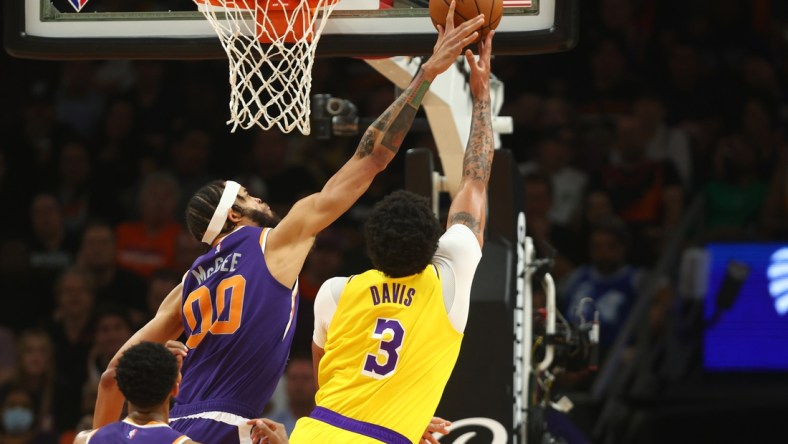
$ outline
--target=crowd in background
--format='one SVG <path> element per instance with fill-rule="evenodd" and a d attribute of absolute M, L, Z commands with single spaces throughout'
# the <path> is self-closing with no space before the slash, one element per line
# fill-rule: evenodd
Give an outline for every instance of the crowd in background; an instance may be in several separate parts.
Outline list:
<path fill-rule="evenodd" d="M 185 230 L 183 214 L 187 200 L 202 185 L 215 178 L 237 179 L 282 216 L 296 199 L 316 191 L 353 154 L 359 137 L 337 137 L 327 140 L 255 130 L 230 134 L 227 126 L 227 69 L 224 61 L 30 61 L 0 55 L 4 84 L 0 91 L 0 232 L 0 288 L 4 309 L 0 311 L 0 443 L 68 442 L 74 430 L 89 425 L 99 376 L 117 349 L 149 318 L 204 247 Z M 570 317 L 583 296 L 595 298 L 603 323 L 602 350 L 610 346 L 637 297 L 638 281 L 655 263 L 692 202 L 702 196 L 705 214 L 692 242 L 788 239 L 788 100 L 788 4 L 767 0 L 582 0 L 580 44 L 567 53 L 521 57 L 495 57 L 492 70 L 506 85 L 506 100 L 502 114 L 514 117 L 515 133 L 503 137 L 503 147 L 513 152 L 522 173 L 528 229 L 540 254 L 558 253 L 553 273 L 558 280 L 562 307 Z M 319 237 L 298 281 L 302 298 L 293 355 L 308 353 L 311 339 L 311 302 L 323 281 L 332 276 L 354 274 L 369 266 L 359 229 L 370 206 L 387 193 L 403 186 L 403 156 L 398 157 L 354 208 Z M 351 100 L 363 117 L 376 117 L 394 100 L 394 87 L 359 59 L 320 59 L 315 64 L 312 91 Z M 661 280 L 649 320 L 658 332 L 672 303 L 676 282 Z M 291 365 L 287 378 L 294 380 L 292 417 L 309 410 L 306 369 Z M 435 148 L 430 133 L 413 131 L 402 146 Z"/>

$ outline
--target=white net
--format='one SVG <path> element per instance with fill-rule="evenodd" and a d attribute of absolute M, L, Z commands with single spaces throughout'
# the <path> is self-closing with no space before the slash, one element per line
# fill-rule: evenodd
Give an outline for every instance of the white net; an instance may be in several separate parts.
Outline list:
<path fill-rule="evenodd" d="M 275 124 L 282 132 L 290 132 L 296 128 L 305 135 L 310 133 L 310 98 L 312 71 L 316 47 L 328 17 L 336 5 L 337 0 L 195 0 L 200 10 L 215 30 L 229 59 L 230 107 L 230 118 L 227 123 L 233 133 L 238 127 L 248 129 L 256 125 L 265 130 L 271 129 Z"/>

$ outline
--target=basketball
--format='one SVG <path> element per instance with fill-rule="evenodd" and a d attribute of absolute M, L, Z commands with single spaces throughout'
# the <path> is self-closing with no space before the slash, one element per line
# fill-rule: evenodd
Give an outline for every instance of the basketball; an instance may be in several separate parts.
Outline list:
<path fill-rule="evenodd" d="M 495 29 L 499 24 L 503 14 L 503 0 L 456 0 L 456 4 L 454 18 L 454 25 L 457 26 L 465 21 L 473 18 L 482 13 L 485 15 L 485 21 L 479 30 L 481 39 L 484 39 L 489 31 Z M 429 11 L 434 26 L 440 25 L 445 27 L 446 18 L 450 6 L 451 0 L 429 0 Z"/>

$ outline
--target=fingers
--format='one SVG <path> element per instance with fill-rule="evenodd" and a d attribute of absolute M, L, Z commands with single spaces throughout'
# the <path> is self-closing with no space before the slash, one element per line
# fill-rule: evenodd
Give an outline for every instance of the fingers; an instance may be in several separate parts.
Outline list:
<path fill-rule="evenodd" d="M 434 417 L 431 421 L 427 429 L 427 431 L 432 433 L 437 432 L 446 435 L 450 433 L 450 431 L 448 428 L 452 424 L 451 422 L 439 417 Z"/>
<path fill-rule="evenodd" d="M 456 0 L 452 0 L 450 4 L 446 19 L 446 31 L 450 31 L 454 29 L 454 16 L 456 5 Z"/>
<path fill-rule="evenodd" d="M 467 62 L 472 72 L 478 69 L 476 65 L 476 61 L 473 53 L 470 49 L 466 49 L 465 54 L 464 53 Z"/>
<path fill-rule="evenodd" d="M 164 346 L 176 357 L 179 366 L 182 365 L 183 361 L 187 355 L 188 349 L 184 344 L 178 341 L 172 340 L 168 340 Z"/>
<path fill-rule="evenodd" d="M 172 340 L 168 340 L 165 345 L 173 354 L 177 356 L 179 355 L 185 357 L 189 349 L 182 343 L 178 341 Z"/>
<path fill-rule="evenodd" d="M 492 48 L 492 40 L 494 36 L 495 32 L 494 30 L 490 30 L 485 39 L 482 43 L 481 54 L 480 54 L 485 60 L 489 61 L 491 56 Z"/>
<path fill-rule="evenodd" d="M 479 34 L 478 31 L 474 31 L 474 32 L 470 34 L 460 41 L 460 45 L 459 43 L 460 48 L 466 47 L 478 39 Z"/>
<path fill-rule="evenodd" d="M 484 15 L 480 14 L 474 18 L 466 21 L 456 27 L 456 32 L 461 35 L 468 33 L 472 30 L 476 30 L 481 27 L 484 22 Z M 447 31 L 448 33 L 448 26 Z"/>
<path fill-rule="evenodd" d="M 430 434 L 425 434 L 422 438 L 421 443 L 424 444 L 440 444 L 439 441 Z"/>

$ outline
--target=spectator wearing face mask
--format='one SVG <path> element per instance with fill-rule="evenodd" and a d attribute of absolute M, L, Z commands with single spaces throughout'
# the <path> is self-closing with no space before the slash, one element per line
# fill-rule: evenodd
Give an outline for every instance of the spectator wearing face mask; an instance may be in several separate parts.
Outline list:
<path fill-rule="evenodd" d="M 1 410 L 2 416 L 2 430 L 0 434 L 0 441 L 4 444 L 57 444 L 54 436 L 40 430 L 39 420 L 33 407 L 33 400 L 31 396 L 24 388 L 17 386 L 11 388 L 3 398 Z"/>

